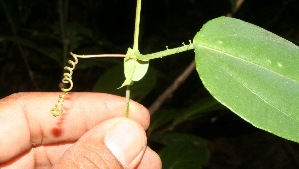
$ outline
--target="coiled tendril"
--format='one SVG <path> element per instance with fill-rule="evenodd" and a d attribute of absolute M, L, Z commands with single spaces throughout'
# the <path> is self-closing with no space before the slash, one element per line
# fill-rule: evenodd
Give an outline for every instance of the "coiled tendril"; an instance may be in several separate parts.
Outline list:
<path fill-rule="evenodd" d="M 54 105 L 56 106 L 50 110 L 52 111 L 50 111 L 53 116 L 56 117 L 62 114 L 63 112 L 63 108 L 62 110 L 64 99 L 68 94 L 68 92 L 62 92 L 64 93 L 59 95 L 58 103 Z"/>
<path fill-rule="evenodd" d="M 64 73 L 63 72 L 63 76 L 64 76 L 62 80 L 63 83 L 66 84 L 70 84 L 69 87 L 70 88 L 62 88 L 60 89 L 64 92 L 67 92 L 71 90 L 73 86 L 72 75 L 76 65 L 78 63 L 78 59 L 77 56 L 73 55 L 72 55 L 74 59 L 74 61 L 70 60 L 68 60 L 68 62 L 71 66 L 72 67 L 68 66 L 66 66 L 65 65 L 64 70 L 69 71 Z"/>
<path fill-rule="evenodd" d="M 67 88 L 63 88 L 62 86 L 61 91 L 64 93 L 59 95 L 58 103 L 54 105 L 56 106 L 50 110 L 51 114 L 55 117 L 61 115 L 63 112 L 63 105 L 64 99 L 68 94 L 68 93 L 73 87 L 72 75 L 76 65 L 78 63 L 78 59 L 77 56 L 72 54 L 74 61 L 70 60 L 68 60 L 68 62 L 70 65 L 71 66 L 66 66 L 65 65 L 64 70 L 69 71 L 64 73 L 63 74 L 62 83 L 67 84 L 69 84 L 69 87 Z"/>
<path fill-rule="evenodd" d="M 127 56 L 128 55 L 118 54 L 109 54 L 91 55 L 78 55 L 71 52 L 70 54 L 73 56 L 74 60 L 68 60 L 68 64 L 69 62 L 70 66 L 65 66 L 64 69 L 67 72 L 63 73 L 62 83 L 66 84 L 70 84 L 68 88 L 63 88 L 62 86 L 61 90 L 63 93 L 59 95 L 58 103 L 56 104 L 54 108 L 51 109 L 51 114 L 56 117 L 57 116 L 61 115 L 63 112 L 63 103 L 65 98 L 68 94 L 68 93 L 73 87 L 72 75 L 76 65 L 78 62 L 78 58 L 86 58 L 105 57 L 121 57 L 123 58 Z"/>

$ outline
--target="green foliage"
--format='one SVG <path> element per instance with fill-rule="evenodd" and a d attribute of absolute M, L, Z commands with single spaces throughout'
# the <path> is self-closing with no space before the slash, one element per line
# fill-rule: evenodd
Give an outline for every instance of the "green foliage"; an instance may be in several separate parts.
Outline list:
<path fill-rule="evenodd" d="M 132 85 L 134 81 L 135 82 L 140 80 L 144 77 L 147 72 L 149 65 L 149 61 L 147 60 L 138 60 L 136 57 L 136 55 L 133 50 L 129 48 L 126 55 L 129 56 L 124 59 L 124 70 L 125 78 L 126 78 L 124 82 L 121 86 L 121 87 L 129 85 Z"/>
<path fill-rule="evenodd" d="M 299 60 L 299 47 L 288 41 L 254 25 L 235 19 L 223 17 L 212 20 L 205 24 L 198 34 L 194 37 L 194 45 L 196 56 L 196 65 L 198 73 L 204 85 L 216 99 L 241 117 L 255 126 L 287 139 L 299 142 L 299 106 L 298 102 L 299 98 L 299 74 L 298 70 Z"/>
<path fill-rule="evenodd" d="M 169 133 L 155 138 L 161 143 L 167 144 L 164 148 L 160 150 L 159 154 L 163 162 L 162 164 L 162 168 L 165 169 L 187 169 L 194 168 L 198 169 L 203 168 L 204 164 L 205 166 L 208 161 L 209 157 L 209 152 L 207 146 L 207 141 L 199 137 L 191 135 L 185 134 L 173 133 Z"/>

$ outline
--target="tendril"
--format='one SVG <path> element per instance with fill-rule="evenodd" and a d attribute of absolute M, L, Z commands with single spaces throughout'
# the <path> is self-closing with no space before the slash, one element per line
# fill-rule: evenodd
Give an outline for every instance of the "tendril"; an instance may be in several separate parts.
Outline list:
<path fill-rule="evenodd" d="M 68 93 L 73 87 L 73 83 L 72 79 L 73 71 L 74 70 L 77 63 L 78 63 L 78 59 L 76 55 L 72 55 L 74 59 L 74 61 L 72 60 L 68 60 L 68 64 L 69 62 L 70 66 L 66 66 L 65 65 L 64 70 L 68 71 L 64 73 L 63 74 L 62 83 L 67 84 L 69 84 L 69 87 L 67 88 L 63 88 L 62 86 L 61 90 L 63 93 L 59 95 L 58 103 L 56 104 L 54 108 L 50 109 L 52 110 L 50 111 L 53 116 L 56 117 L 62 114 L 63 112 L 63 103 L 65 98 L 68 94 Z"/>
<path fill-rule="evenodd" d="M 68 66 L 65 66 L 64 69 L 65 70 L 69 72 L 66 72 L 62 75 L 64 76 L 62 80 L 63 83 L 65 84 L 69 84 L 69 88 L 62 88 L 60 89 L 64 92 L 67 92 L 71 90 L 73 86 L 72 75 L 76 65 L 78 62 L 78 58 L 74 55 L 72 55 L 74 59 L 74 61 L 70 60 L 68 60 L 68 62 L 71 66 L 72 67 Z"/>
<path fill-rule="evenodd" d="M 63 112 L 63 108 L 62 110 L 63 106 L 64 99 L 68 94 L 68 92 L 62 92 L 64 93 L 59 95 L 58 103 L 54 105 L 56 106 L 50 110 L 52 111 L 50 111 L 53 116 L 56 117 L 62 114 Z"/>

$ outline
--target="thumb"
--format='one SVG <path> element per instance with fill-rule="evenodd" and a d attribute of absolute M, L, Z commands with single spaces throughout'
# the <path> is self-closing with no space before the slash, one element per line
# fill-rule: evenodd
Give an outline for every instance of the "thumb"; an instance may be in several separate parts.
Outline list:
<path fill-rule="evenodd" d="M 130 120 L 126 118 L 114 118 L 103 122 L 90 130 L 85 134 L 71 147 L 66 151 L 62 157 L 53 168 L 110 168 L 116 169 L 121 168 L 133 168 L 137 166 L 140 162 L 146 148 L 146 135 L 144 130 L 139 124 L 134 121 Z"/>

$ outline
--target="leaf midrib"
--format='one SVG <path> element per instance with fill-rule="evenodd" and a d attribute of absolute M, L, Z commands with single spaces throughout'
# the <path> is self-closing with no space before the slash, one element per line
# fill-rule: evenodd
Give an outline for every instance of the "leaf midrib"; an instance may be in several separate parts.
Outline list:
<path fill-rule="evenodd" d="M 272 72 L 272 73 L 277 75 L 281 77 L 289 80 L 294 82 L 299 85 L 299 82 L 296 81 L 280 74 L 276 72 L 272 71 L 257 64 L 253 63 L 241 58 L 235 57 L 235 56 L 228 53 L 223 52 L 203 45 L 201 46 L 198 43 L 198 46 L 206 49 L 209 50 L 213 50 L 211 51 L 217 52 L 221 54 L 223 54 L 227 56 L 232 57 L 232 58 L 241 60 L 241 61 L 246 63 L 249 64 L 256 66 L 259 68 Z M 249 88 L 248 88 L 246 84 L 243 83 L 238 79 L 227 71 L 228 70 L 219 64 L 223 70 L 237 81 L 248 90 L 259 98 L 265 103 L 277 110 L 279 112 L 280 112 L 291 119 L 297 122 L 299 122 L 297 119 L 295 119 L 289 115 L 285 112 L 279 109 L 274 105 L 273 105 L 265 100 L 262 96 L 258 95 L 257 93 L 253 91 Z"/>
<path fill-rule="evenodd" d="M 215 49 L 208 46 L 203 45 L 199 43 L 197 44 L 199 48 L 203 48 L 214 51 L 215 52 L 231 57 L 235 59 L 241 60 L 242 61 L 248 64 L 250 64 L 256 66 L 260 68 L 268 71 L 281 77 L 294 82 L 299 85 L 299 82 L 287 76 L 285 76 L 277 72 L 270 69 L 264 67 L 260 65 L 253 62 L 250 62 L 246 60 L 235 56 L 229 53 L 223 52 L 220 50 Z"/>

